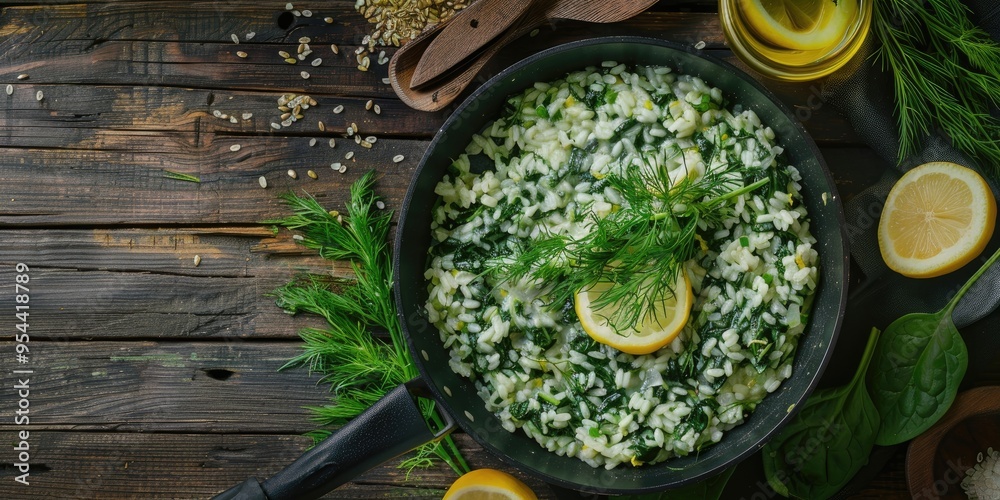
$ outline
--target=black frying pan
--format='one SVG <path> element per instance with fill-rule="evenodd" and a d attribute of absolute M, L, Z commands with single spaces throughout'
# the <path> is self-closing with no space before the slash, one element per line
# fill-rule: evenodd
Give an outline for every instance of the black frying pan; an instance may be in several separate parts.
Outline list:
<path fill-rule="evenodd" d="M 395 299 L 421 377 L 396 389 L 372 408 L 263 484 L 252 478 L 217 498 L 317 498 L 377 464 L 448 433 L 457 425 L 503 462 L 550 483 L 575 490 L 599 493 L 636 493 L 665 490 L 706 479 L 756 452 L 794 413 L 816 385 L 832 353 L 843 316 L 847 296 L 848 252 L 842 207 L 832 179 L 815 144 L 789 110 L 757 82 L 734 67 L 689 48 L 654 39 L 635 37 L 607 37 L 574 42 L 545 50 L 510 67 L 483 85 L 454 112 L 433 140 L 420 163 L 403 204 L 395 246 Z M 423 309 L 427 293 L 424 275 L 430 241 L 431 208 L 437 199 L 433 191 L 446 169 L 471 140 L 471 136 L 499 114 L 507 97 L 539 81 L 550 81 L 587 66 L 598 66 L 605 60 L 644 65 L 669 65 L 680 73 L 696 75 L 722 90 L 728 100 L 753 109 L 763 122 L 770 125 L 793 165 L 798 167 L 820 257 L 821 284 L 817 292 L 806 333 L 800 340 L 791 378 L 763 400 L 745 423 L 727 432 L 722 441 L 698 453 L 649 466 L 594 469 L 576 458 L 562 457 L 545 450 L 522 433 L 508 433 L 485 407 L 471 382 L 452 372 L 437 330 L 424 318 Z M 449 425 L 435 434 L 427 428 L 414 402 L 416 396 L 436 398 Z"/>

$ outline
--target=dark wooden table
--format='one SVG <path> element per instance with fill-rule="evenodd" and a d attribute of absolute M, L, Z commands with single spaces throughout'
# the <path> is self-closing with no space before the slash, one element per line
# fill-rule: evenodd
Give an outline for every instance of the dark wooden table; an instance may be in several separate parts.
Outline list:
<path fill-rule="evenodd" d="M 0 318 L 7 318 L 0 348 L 0 410 L 5 447 L 0 453 L 0 498 L 206 498 L 250 476 L 267 477 L 298 456 L 311 441 L 301 435 L 314 427 L 304 407 L 326 403 L 329 390 L 304 370 L 277 371 L 300 350 L 296 331 L 319 320 L 285 315 L 266 294 L 300 271 L 344 273 L 347 267 L 329 263 L 296 246 L 289 232 L 273 233 L 259 222 L 287 214 L 276 195 L 291 190 L 311 193 L 331 209 L 342 206 L 348 184 L 369 168 L 379 172 L 378 189 L 391 209 L 398 208 L 416 164 L 447 112 L 421 113 L 406 108 L 383 81 L 387 69 L 373 60 L 371 72 L 359 72 L 352 57 L 368 27 L 351 0 L 330 0 L 295 6 L 313 10 L 313 17 L 289 18 L 282 2 L 50 1 L 0 7 Z M 672 0 L 622 25 L 603 28 L 563 22 L 507 49 L 489 72 L 543 47 L 599 33 L 643 33 L 690 45 L 703 41 L 708 51 L 730 60 L 712 0 Z M 797 114 L 820 145 L 845 199 L 878 178 L 884 167 L 842 118 L 819 98 L 823 81 L 799 85 L 766 82 Z M 455 477 L 445 466 L 415 472 L 407 478 L 391 461 L 331 494 L 331 498 L 439 497 Z M 16 264 L 24 264 L 30 277 L 29 359 L 20 365 L 14 352 Z M 858 498 L 906 498 L 902 453 L 898 452 Z M 276 100 L 284 92 L 308 93 L 320 103 L 301 122 L 277 131 L 269 126 L 278 116 Z M 276 52 L 294 50 L 301 36 L 309 36 L 322 66 L 287 65 Z M 30 431 L 30 486 L 15 483 L 17 431 Z M 474 467 L 501 466 L 465 435 L 455 436 Z M 380 140 L 368 151 L 341 137 L 351 122 Z M 356 153 L 344 175 L 329 169 L 349 151 Z M 198 176 L 200 184 L 166 178 L 165 169 Z M 22 399 L 13 388 L 21 378 L 30 378 L 30 396 Z M 18 404 L 30 413 L 29 425 L 14 424 Z M 525 478 L 545 498 L 554 495 L 544 484 Z M 369 98 L 382 107 L 380 116 L 364 109 Z M 10 83 L 13 95 L 1 92 Z"/>

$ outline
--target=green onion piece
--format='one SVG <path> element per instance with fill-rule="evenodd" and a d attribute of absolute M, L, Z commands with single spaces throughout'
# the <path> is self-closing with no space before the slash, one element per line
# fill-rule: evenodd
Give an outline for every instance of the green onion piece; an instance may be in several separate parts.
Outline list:
<path fill-rule="evenodd" d="M 769 285 L 771 284 L 773 280 L 773 276 L 772 275 L 768 273 L 763 273 L 762 277 L 765 283 Z"/>
<path fill-rule="evenodd" d="M 560 401 L 553 396 L 548 394 L 548 393 L 543 392 L 539 392 L 538 395 L 540 398 L 546 401 L 551 404 L 555 405 L 559 405 Z"/>
<path fill-rule="evenodd" d="M 749 247 L 749 240 L 747 236 L 741 236 L 739 240 L 740 244 L 743 248 Z"/>
<path fill-rule="evenodd" d="M 536 115 L 542 118 L 549 118 L 549 114 L 546 107 L 542 105 L 539 105 L 536 109 Z"/>
<path fill-rule="evenodd" d="M 598 438 L 601 434 L 601 432 L 598 427 L 591 427 L 588 432 L 589 432 L 590 437 L 594 438 Z"/>

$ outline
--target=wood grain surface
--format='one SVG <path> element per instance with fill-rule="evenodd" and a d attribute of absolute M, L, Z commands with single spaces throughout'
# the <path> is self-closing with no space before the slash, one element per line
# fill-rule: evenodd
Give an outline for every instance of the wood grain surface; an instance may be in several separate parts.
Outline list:
<path fill-rule="evenodd" d="M 304 369 L 277 370 L 299 351 L 298 329 L 321 324 L 316 318 L 287 316 L 267 294 L 301 271 L 349 276 L 345 264 L 327 262 L 298 247 L 286 231 L 272 232 L 264 221 L 286 215 L 277 195 L 286 191 L 307 192 L 332 209 L 343 205 L 348 184 L 367 170 L 376 169 L 388 209 L 398 209 L 418 160 L 451 109 L 425 114 L 404 106 L 385 82 L 385 65 L 357 72 L 354 54 L 368 28 L 350 0 L 328 0 L 299 5 L 314 12 L 311 18 L 291 16 L 280 2 L 133 0 L 49 0 L 0 4 L 0 290 L 0 309 L 12 305 L 16 262 L 31 268 L 31 486 L 17 484 L 12 448 L 0 452 L 0 498 L 207 498 L 250 476 L 266 477 L 290 462 L 311 444 L 302 434 L 314 428 L 306 407 L 329 403 L 329 389 Z M 506 47 L 472 86 L 527 54 L 562 42 L 600 34 L 648 34 L 688 45 L 704 41 L 707 52 L 739 65 L 725 46 L 713 0 L 670 0 L 625 23 L 605 27 L 560 21 Z M 765 85 L 790 106 L 821 147 L 845 199 L 877 180 L 885 167 L 819 93 L 829 82 L 788 84 L 767 81 Z M 439 498 L 455 476 L 441 465 L 405 476 L 396 459 L 330 494 L 329 498 Z M 13 390 L 13 314 L 0 341 L 0 435 L 13 444 L 19 427 L 9 418 L 20 399 Z M 906 498 L 906 488 L 899 453 L 856 498 Z M 276 131 L 270 124 L 280 120 L 276 100 L 284 93 L 308 94 L 318 102 L 300 121 Z M 455 436 L 473 467 L 504 467 L 467 436 Z M 314 55 L 293 66 L 282 61 L 277 51 L 294 51 L 301 36 L 310 37 Z M 350 124 L 379 141 L 368 151 L 344 134 Z M 544 498 L 567 497 L 536 480 L 520 474 Z M 199 177 L 199 183 L 169 179 L 167 170 Z M 330 169 L 336 161 L 349 167 L 344 175 Z M 368 99 L 380 106 L 381 114 L 364 109 Z"/>

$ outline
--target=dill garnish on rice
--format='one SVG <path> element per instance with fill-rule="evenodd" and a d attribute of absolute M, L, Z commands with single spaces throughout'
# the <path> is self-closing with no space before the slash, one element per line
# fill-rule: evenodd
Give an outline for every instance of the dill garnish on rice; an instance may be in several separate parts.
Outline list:
<path fill-rule="evenodd" d="M 450 368 L 473 381 L 485 404 L 510 432 L 522 431 L 550 452 L 577 457 L 594 467 L 637 466 L 691 453 L 722 440 L 724 432 L 743 422 L 757 404 L 791 375 L 794 354 L 818 280 L 817 256 L 800 190 L 798 170 L 788 163 L 772 132 L 751 110 L 727 103 L 721 91 L 690 75 L 679 75 L 666 67 L 631 67 L 609 61 L 549 83 L 540 82 L 508 100 L 504 113 L 475 137 L 434 190 L 441 199 L 434 209 L 427 279 L 429 294 L 425 309 L 450 354 Z M 597 342 L 585 333 L 574 311 L 571 295 L 621 262 L 616 251 L 641 256 L 622 280 L 623 297 L 636 297 L 615 321 L 628 322 L 641 317 L 657 282 L 648 275 L 678 268 L 689 276 L 695 299 L 689 320 L 677 338 L 651 354 L 631 355 Z"/>

